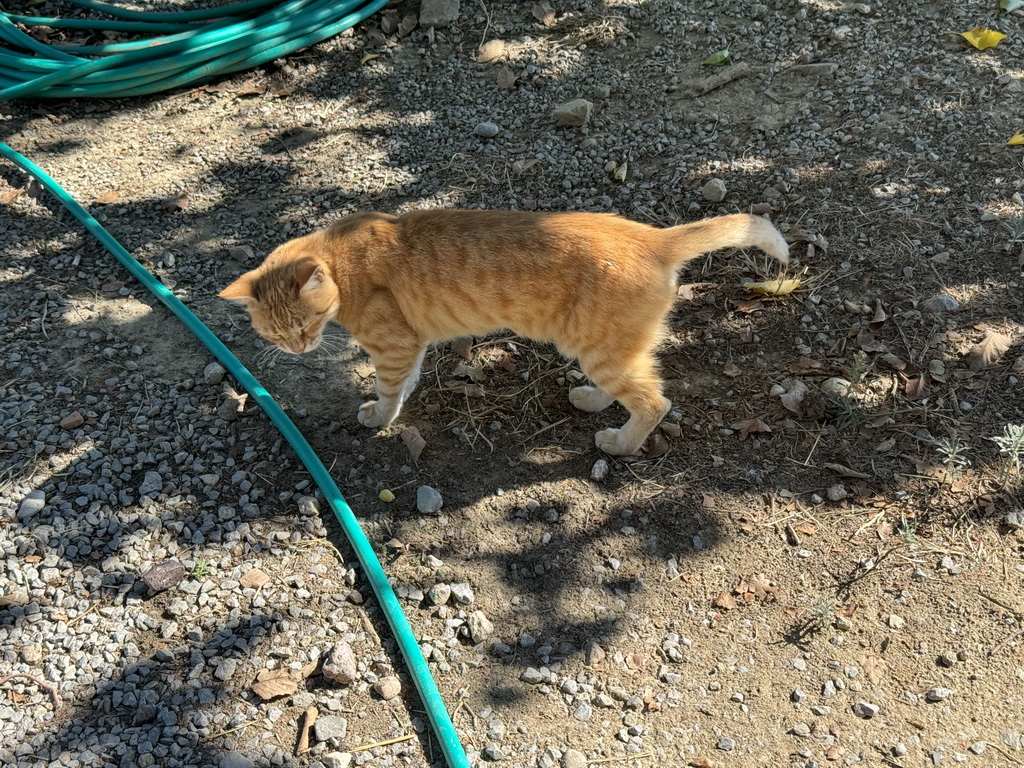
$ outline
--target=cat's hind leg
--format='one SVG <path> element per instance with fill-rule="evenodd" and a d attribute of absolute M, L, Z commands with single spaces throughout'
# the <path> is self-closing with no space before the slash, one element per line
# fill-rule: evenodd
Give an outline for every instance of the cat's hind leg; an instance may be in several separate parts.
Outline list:
<path fill-rule="evenodd" d="M 584 371 L 601 392 L 611 399 L 619 401 L 630 413 L 630 419 L 620 428 L 611 428 L 600 431 L 595 436 L 595 441 L 599 449 L 612 455 L 628 455 L 638 451 L 647 437 L 657 426 L 670 409 L 671 403 L 662 393 L 662 382 L 657 373 L 654 359 L 649 351 L 645 350 L 629 357 L 616 359 L 600 358 L 580 361 Z"/>

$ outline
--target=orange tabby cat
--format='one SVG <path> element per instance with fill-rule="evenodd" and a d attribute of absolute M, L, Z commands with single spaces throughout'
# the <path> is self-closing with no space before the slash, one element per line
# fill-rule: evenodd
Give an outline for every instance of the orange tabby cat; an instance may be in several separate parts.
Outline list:
<path fill-rule="evenodd" d="M 376 370 L 377 400 L 362 404 L 357 419 L 368 428 L 390 425 L 417 383 L 427 344 L 507 328 L 522 336 L 555 343 L 563 354 L 575 359 L 594 385 L 572 388 L 568 398 L 577 408 L 595 413 L 617 400 L 631 413 L 623 428 L 598 431 L 596 446 L 614 456 L 634 453 L 669 410 L 652 352 L 664 333 L 664 320 L 676 296 L 676 271 L 687 260 L 725 246 L 756 246 L 785 264 L 788 244 L 766 219 L 744 214 L 727 215 L 662 230 L 608 214 L 495 211 L 423 210 L 395 216 L 378 213 L 351 214 L 327 228 L 280 245 L 258 268 L 243 275 L 219 295 L 247 306 L 255 331 L 283 350 L 298 354 L 317 348 L 328 320 L 344 324 L 370 355 Z"/>

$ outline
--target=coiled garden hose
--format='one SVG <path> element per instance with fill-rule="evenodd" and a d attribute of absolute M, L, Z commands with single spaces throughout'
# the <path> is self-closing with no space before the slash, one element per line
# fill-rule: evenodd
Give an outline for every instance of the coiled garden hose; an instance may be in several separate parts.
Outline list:
<path fill-rule="evenodd" d="M 165 305 L 203 344 L 253 398 L 288 441 L 319 487 L 346 535 L 383 610 L 420 697 L 449 768 L 469 768 L 469 762 L 413 632 L 402 610 L 397 597 L 355 516 L 326 468 L 298 429 L 270 394 L 209 328 L 143 266 L 55 181 L 35 164 L 0 141 L 0 154 L 31 175 L 75 216 L 93 236 L 97 238 L 139 282 Z"/>
<path fill-rule="evenodd" d="M 177 12 L 144 12 L 127 10 L 93 0 L 68 0 L 75 5 L 110 16 L 112 20 L 49 18 L 0 13 L 0 101 L 21 97 L 42 98 L 106 98 L 144 95 L 174 88 L 198 85 L 223 75 L 259 65 L 325 40 L 351 27 L 382 8 L 389 0 L 249 0 L 217 8 Z M 59 45 L 42 42 L 18 26 L 99 30 L 146 36 L 139 40 L 95 46 Z"/>

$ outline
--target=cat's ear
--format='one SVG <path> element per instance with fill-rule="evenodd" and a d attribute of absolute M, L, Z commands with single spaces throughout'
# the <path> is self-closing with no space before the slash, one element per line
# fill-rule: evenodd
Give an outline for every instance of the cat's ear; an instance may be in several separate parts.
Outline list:
<path fill-rule="evenodd" d="M 304 259 L 296 263 L 295 268 L 295 276 L 296 282 L 303 293 L 315 291 L 327 280 L 327 275 L 323 265 L 308 259 Z"/>
<path fill-rule="evenodd" d="M 243 305 L 247 305 L 251 303 L 255 300 L 253 294 L 253 279 L 251 273 L 246 273 L 229 285 L 219 293 L 219 297 L 230 300 Z"/>

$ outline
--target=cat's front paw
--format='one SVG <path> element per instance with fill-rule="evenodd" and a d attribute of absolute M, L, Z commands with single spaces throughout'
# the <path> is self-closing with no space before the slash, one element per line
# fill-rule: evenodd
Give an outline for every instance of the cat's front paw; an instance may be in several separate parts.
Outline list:
<path fill-rule="evenodd" d="M 621 456 L 633 454 L 638 450 L 640 446 L 635 446 L 623 445 L 622 436 L 622 430 L 615 428 L 608 428 L 595 434 L 595 443 L 600 450 L 611 455 Z"/>
<path fill-rule="evenodd" d="M 568 396 L 571 403 L 577 408 L 586 412 L 598 412 L 610 406 L 614 399 L 602 390 L 592 386 L 579 386 L 570 390 Z"/>
<path fill-rule="evenodd" d="M 357 418 L 360 424 L 369 428 L 374 428 L 386 426 L 394 416 L 382 411 L 379 401 L 367 401 L 360 406 L 358 411 Z"/>

